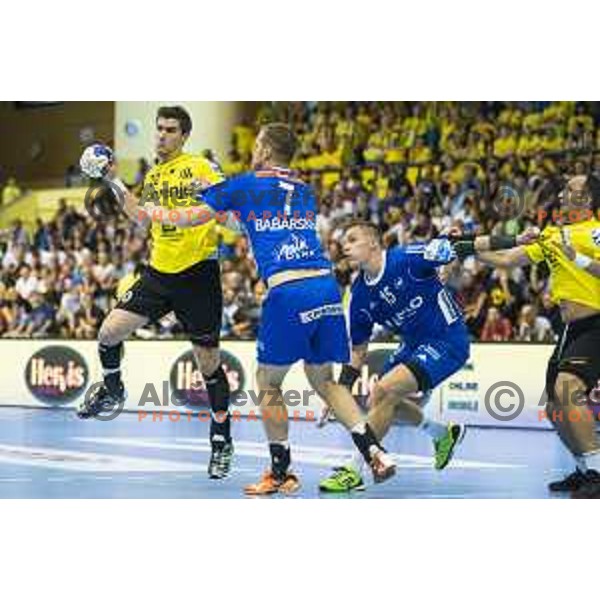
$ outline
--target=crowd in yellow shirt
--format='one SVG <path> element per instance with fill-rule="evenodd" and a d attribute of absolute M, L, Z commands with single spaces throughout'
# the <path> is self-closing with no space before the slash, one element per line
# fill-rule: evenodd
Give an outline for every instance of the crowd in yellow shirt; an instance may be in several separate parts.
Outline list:
<path fill-rule="evenodd" d="M 543 102 L 423 102 L 265 102 L 259 109 L 255 127 L 245 124 L 237 126 L 232 132 L 233 146 L 231 154 L 223 166 L 226 175 L 234 175 L 248 168 L 255 133 L 260 123 L 272 120 L 281 120 L 293 123 L 301 144 L 292 167 L 302 172 L 320 172 L 321 184 L 326 191 L 332 190 L 339 181 L 343 168 L 358 167 L 364 184 L 376 191 L 378 187 L 375 164 L 404 166 L 409 181 L 414 185 L 420 177 L 422 165 L 436 164 L 433 176 L 439 184 L 443 171 L 441 166 L 447 158 L 453 159 L 454 179 L 460 181 L 464 163 L 477 163 L 485 169 L 485 163 L 496 163 L 503 177 L 511 176 L 516 168 L 528 176 L 557 171 L 557 156 L 566 151 L 600 148 L 600 130 L 596 131 L 594 119 L 587 104 L 568 101 Z"/>

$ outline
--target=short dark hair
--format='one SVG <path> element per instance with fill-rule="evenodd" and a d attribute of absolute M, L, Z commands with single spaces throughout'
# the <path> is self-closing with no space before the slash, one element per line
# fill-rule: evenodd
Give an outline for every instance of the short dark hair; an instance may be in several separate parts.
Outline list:
<path fill-rule="evenodd" d="M 192 121 L 190 116 L 186 109 L 181 106 L 163 106 L 158 109 L 157 113 L 156 122 L 160 118 L 177 120 L 184 135 L 189 135 L 192 130 Z"/>
<path fill-rule="evenodd" d="M 298 144 L 296 136 L 290 126 L 284 123 L 275 122 L 264 125 L 261 129 L 261 133 L 263 137 L 263 141 L 271 148 L 273 154 L 273 158 L 284 165 L 289 165 L 295 155 Z"/>
<path fill-rule="evenodd" d="M 382 246 L 382 233 L 378 225 L 372 222 L 361 219 L 355 218 L 351 218 L 342 225 L 341 229 L 344 236 L 350 229 L 357 227 L 368 230 L 377 242 Z"/>

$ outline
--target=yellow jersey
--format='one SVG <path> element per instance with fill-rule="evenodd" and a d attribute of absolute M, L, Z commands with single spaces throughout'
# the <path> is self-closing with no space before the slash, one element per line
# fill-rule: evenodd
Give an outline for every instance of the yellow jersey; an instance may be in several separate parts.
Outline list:
<path fill-rule="evenodd" d="M 559 226 L 548 226 L 542 233 L 538 241 L 525 247 L 528 257 L 535 263 L 546 261 L 551 272 L 550 287 L 552 299 L 556 304 L 562 300 L 568 300 L 600 310 L 600 279 L 579 268 L 562 253 L 548 242 L 553 241 L 561 244 L 561 234 Z M 576 251 L 596 260 L 600 260 L 600 220 L 593 219 L 564 226 Z"/>
<path fill-rule="evenodd" d="M 167 162 L 158 164 L 149 171 L 145 177 L 142 198 L 144 202 L 154 204 L 157 210 L 178 209 L 182 211 L 181 218 L 185 218 L 185 208 L 196 203 L 192 185 L 193 181 L 200 181 L 205 184 L 214 184 L 222 181 L 223 177 L 218 167 L 204 158 L 184 153 Z M 205 224 L 185 229 L 169 224 L 162 224 L 153 220 L 151 228 L 152 244 L 150 264 L 153 268 L 162 273 L 177 273 L 185 270 L 199 262 L 216 256 L 218 245 L 218 238 L 216 230 L 216 222 L 213 218 Z"/>

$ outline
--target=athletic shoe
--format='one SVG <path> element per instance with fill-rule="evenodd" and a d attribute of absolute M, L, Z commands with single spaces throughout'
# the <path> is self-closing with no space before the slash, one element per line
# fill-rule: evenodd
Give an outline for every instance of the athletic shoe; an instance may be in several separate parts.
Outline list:
<path fill-rule="evenodd" d="M 444 469 L 448 464 L 452 458 L 457 445 L 461 442 L 465 434 L 466 426 L 453 423 L 449 423 L 446 434 L 440 438 L 434 440 L 435 460 L 435 469 L 440 470 Z"/>
<path fill-rule="evenodd" d="M 122 383 L 119 384 L 119 388 L 116 392 L 111 394 L 104 383 L 98 385 L 86 396 L 83 402 L 79 407 L 77 411 L 77 416 L 82 419 L 87 419 L 98 415 L 103 412 L 112 410 L 116 406 L 126 400 L 126 393 Z"/>
<path fill-rule="evenodd" d="M 283 480 L 276 478 L 272 471 L 266 471 L 258 483 L 249 485 L 244 488 L 244 493 L 248 495 L 268 495 L 280 492 L 286 494 L 291 494 L 299 490 L 301 486 L 298 477 L 292 473 L 287 473 Z"/>
<path fill-rule="evenodd" d="M 352 491 L 365 491 L 365 486 L 363 480 L 358 470 L 351 466 L 334 467 L 334 474 L 320 482 L 319 487 L 320 491 L 330 493 L 346 493 Z"/>
<path fill-rule="evenodd" d="M 587 483 L 587 479 L 586 474 L 579 469 L 576 470 L 563 479 L 562 480 L 554 481 L 548 484 L 549 491 L 554 492 L 575 492 Z"/>
<path fill-rule="evenodd" d="M 586 481 L 578 489 L 573 491 L 570 498 L 579 499 L 600 499 L 600 472 L 591 469 L 585 472 L 585 477 Z"/>
<path fill-rule="evenodd" d="M 223 479 L 227 477 L 231 469 L 232 460 L 234 452 L 234 448 L 232 442 L 213 442 L 211 455 L 208 467 L 208 474 L 211 479 Z"/>
<path fill-rule="evenodd" d="M 388 453 L 381 449 L 377 449 L 372 455 L 370 466 L 373 475 L 374 483 L 382 483 L 396 474 L 396 466 Z"/>

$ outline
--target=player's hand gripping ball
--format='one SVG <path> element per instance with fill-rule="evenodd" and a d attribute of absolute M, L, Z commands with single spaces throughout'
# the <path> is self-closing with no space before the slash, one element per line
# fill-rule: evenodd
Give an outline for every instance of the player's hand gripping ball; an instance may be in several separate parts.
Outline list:
<path fill-rule="evenodd" d="M 114 155 L 112 151 L 109 147 L 102 144 L 93 144 L 85 149 L 80 159 L 80 167 L 82 172 L 89 177 L 93 179 L 100 179 L 106 176 L 114 162 Z"/>

